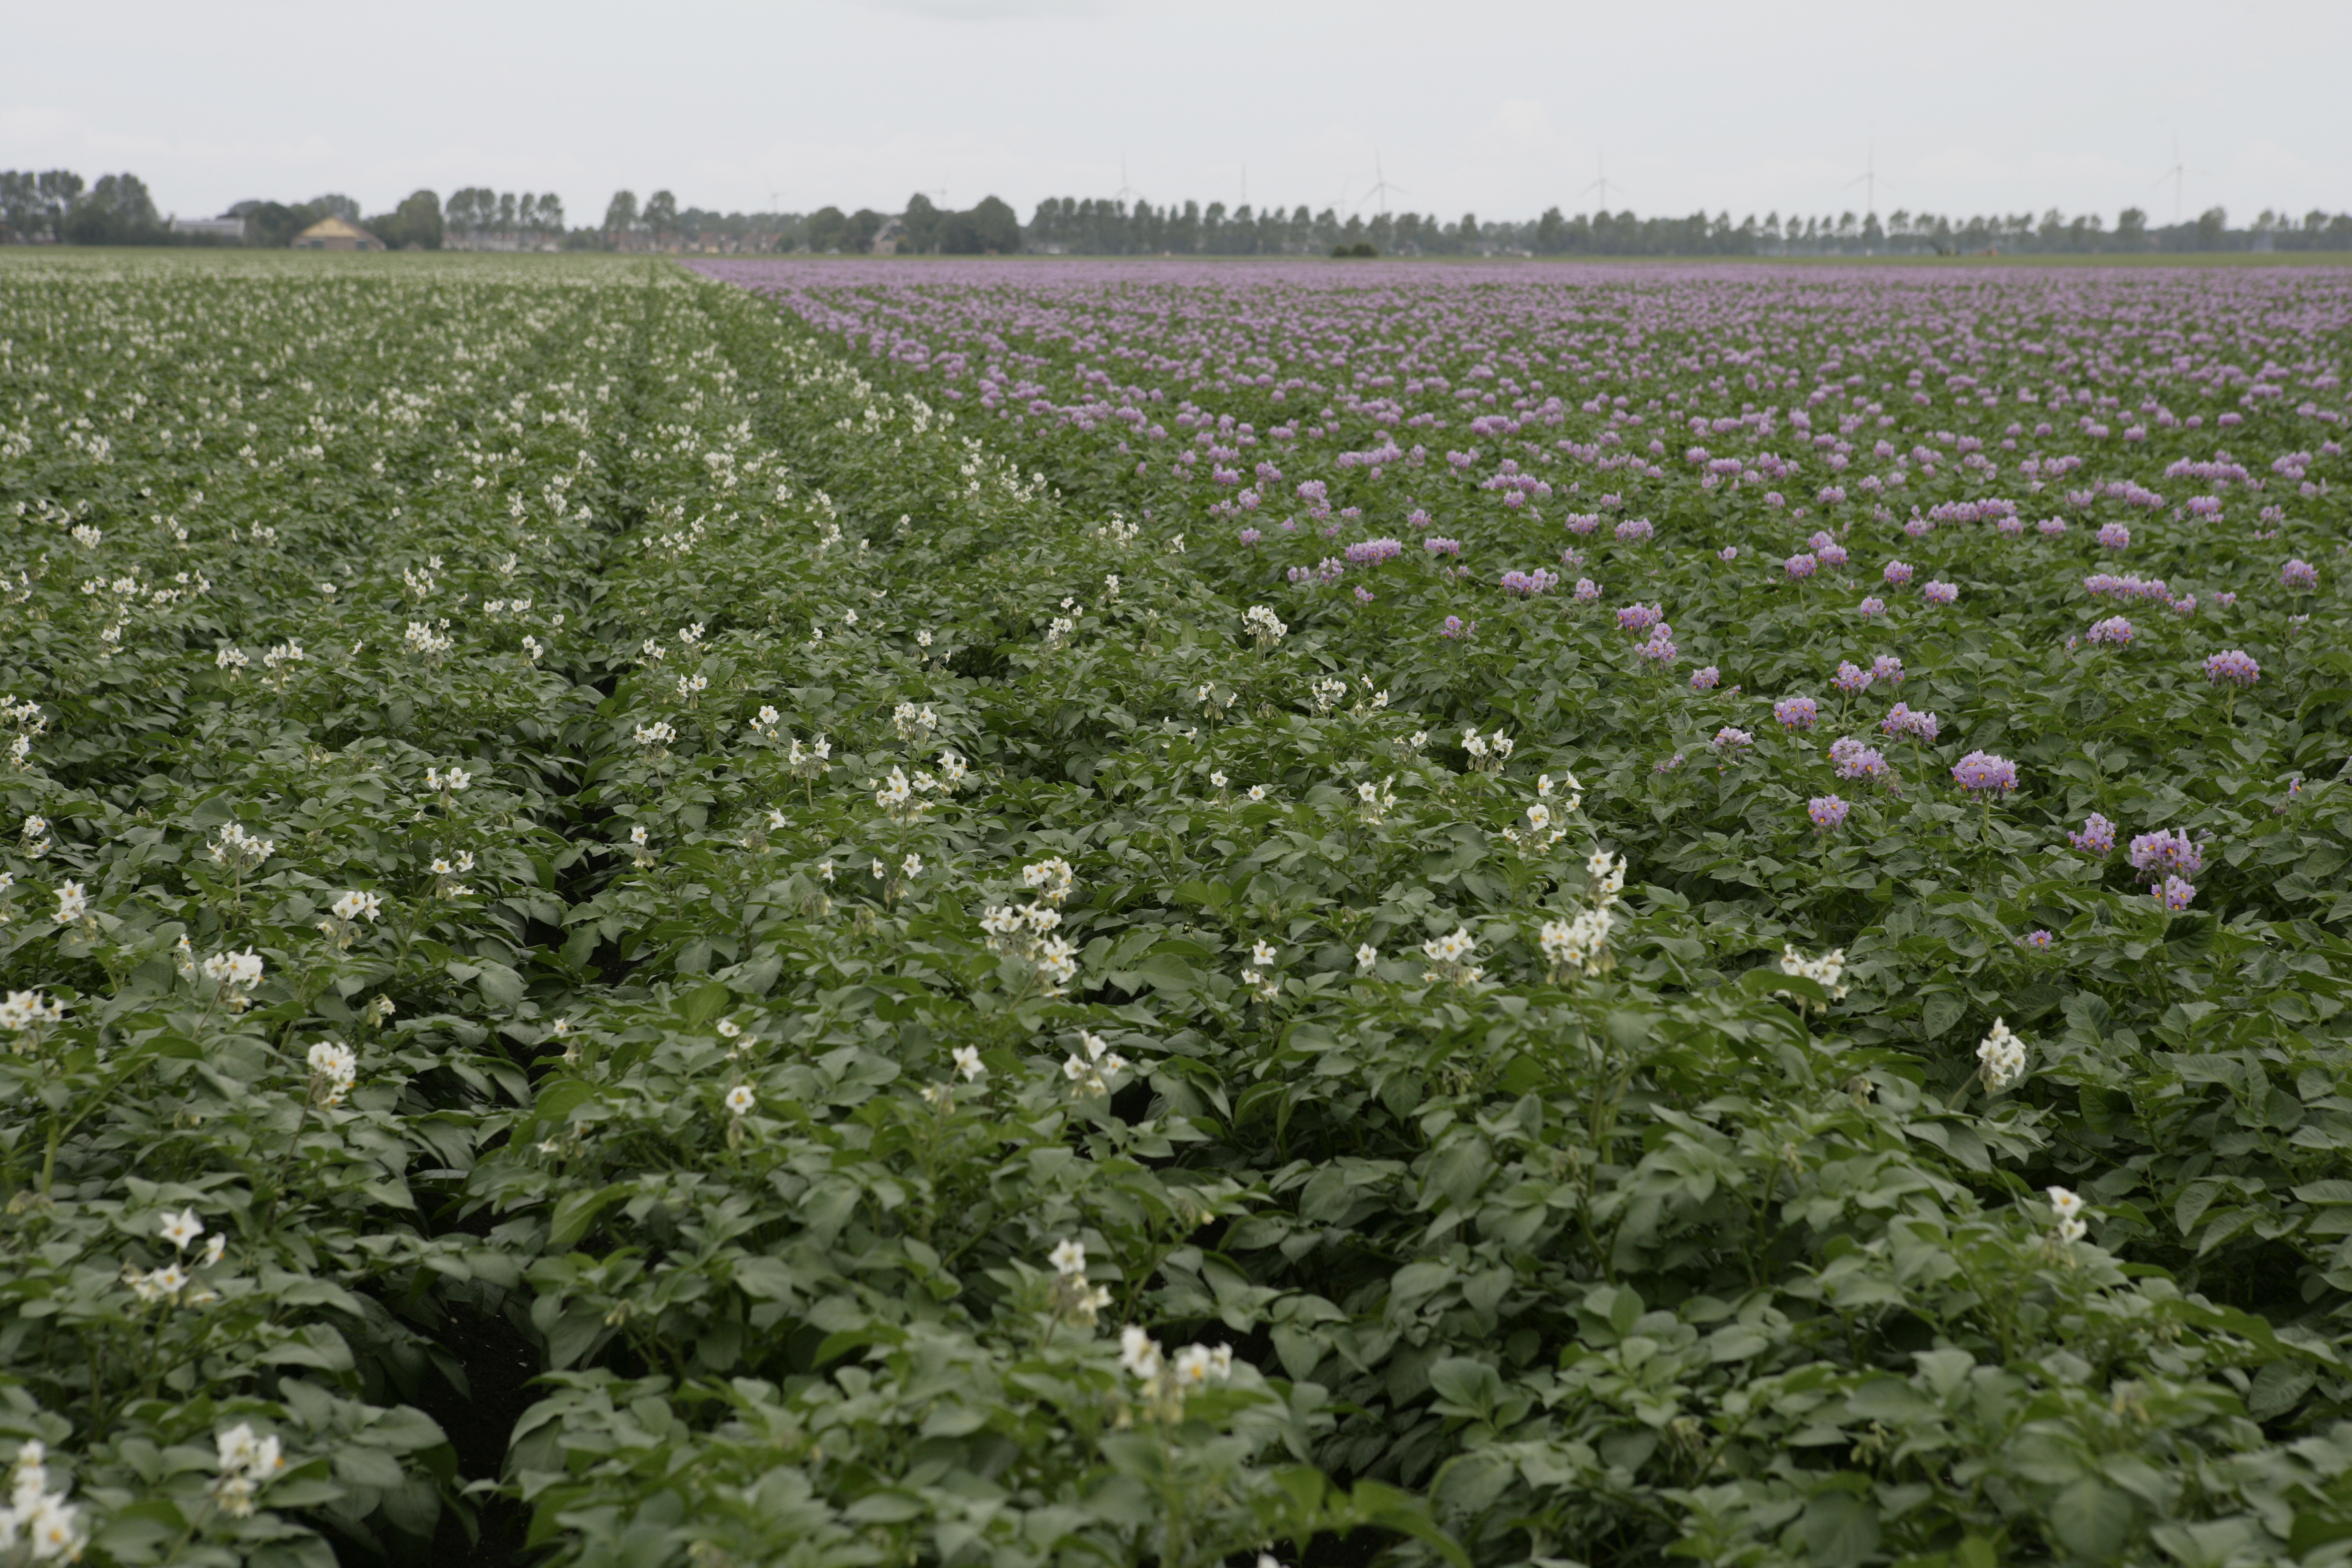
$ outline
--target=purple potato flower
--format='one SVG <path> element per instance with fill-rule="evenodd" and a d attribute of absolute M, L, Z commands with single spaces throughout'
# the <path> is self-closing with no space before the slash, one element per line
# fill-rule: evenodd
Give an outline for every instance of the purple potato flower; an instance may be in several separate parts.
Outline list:
<path fill-rule="evenodd" d="M 2128 846 L 2128 860 L 2136 869 L 2145 872 L 2168 871 L 2193 875 L 2202 868 L 2202 847 L 2180 830 L 2161 830 L 2135 837 Z"/>
<path fill-rule="evenodd" d="M 2260 679 L 2260 665 L 2242 650 L 2231 649 L 2211 655 L 2204 661 L 2203 670 L 2210 682 L 2252 688 Z"/>
<path fill-rule="evenodd" d="M 1972 795 L 2001 795 L 2018 788 L 2018 776 L 2015 763 L 2010 760 L 1979 750 L 1968 753 L 1952 768 L 1952 775 L 1962 790 Z"/>
<path fill-rule="evenodd" d="M 1881 752 L 1851 737 L 1843 737 L 1832 744 L 1829 754 L 1838 776 L 1855 779 L 1885 777 L 1890 771 Z"/>
<path fill-rule="evenodd" d="M 2086 817 L 2082 831 L 2069 835 L 2070 845 L 2076 850 L 2103 857 L 2112 852 L 2116 840 L 2116 825 L 2095 811 Z"/>

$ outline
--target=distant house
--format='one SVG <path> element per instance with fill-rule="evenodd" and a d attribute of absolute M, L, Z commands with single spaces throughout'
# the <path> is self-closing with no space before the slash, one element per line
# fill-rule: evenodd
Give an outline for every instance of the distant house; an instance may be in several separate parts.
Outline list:
<path fill-rule="evenodd" d="M 337 216 L 329 216 L 300 231 L 291 242 L 291 248 L 312 250 L 352 251 L 381 251 L 386 248 L 383 242 L 370 233 Z"/>
<path fill-rule="evenodd" d="M 240 242 L 246 238 L 246 223 L 244 218 L 236 216 L 214 218 L 190 218 L 174 216 L 170 221 L 171 232 L 194 236 L 204 236 Z"/>
<path fill-rule="evenodd" d="M 905 237 L 906 226 L 902 218 L 894 216 L 887 220 L 877 233 L 871 244 L 871 250 L 874 255 L 886 257 L 894 255 L 900 242 Z"/>

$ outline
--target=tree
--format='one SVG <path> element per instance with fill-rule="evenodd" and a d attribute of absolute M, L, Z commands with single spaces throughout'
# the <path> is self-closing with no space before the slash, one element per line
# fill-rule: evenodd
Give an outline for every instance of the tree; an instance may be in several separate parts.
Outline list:
<path fill-rule="evenodd" d="M 0 173 L 0 226 L 5 226 L 6 240 L 16 243 L 27 243 L 47 228 L 47 214 L 38 191 L 38 176 L 31 171 Z"/>
<path fill-rule="evenodd" d="M 655 191 L 646 200 L 641 216 L 642 224 L 651 234 L 656 247 L 662 245 L 679 230 L 678 210 L 675 195 L 667 189 Z"/>
<path fill-rule="evenodd" d="M 2222 207 L 2215 206 L 2200 214 L 2195 224 L 2195 247 L 2201 251 L 2221 250 L 2226 230 L 2226 212 Z"/>
<path fill-rule="evenodd" d="M 103 176 L 74 205 L 65 219 L 65 237 L 75 244 L 98 245 L 159 243 L 166 237 L 148 189 L 137 176 L 127 173 Z"/>
<path fill-rule="evenodd" d="M 346 195 L 331 193 L 315 197 L 306 205 L 317 211 L 320 216 L 336 216 L 356 225 L 361 217 L 361 208 L 356 200 Z"/>
<path fill-rule="evenodd" d="M 2146 248 L 2148 243 L 2147 216 L 2143 209 L 2133 206 L 2125 209 L 2119 214 L 2115 235 L 2119 247 L 2135 250 Z"/>
<path fill-rule="evenodd" d="M 1021 248 L 1021 230 L 1014 209 L 1002 200 L 991 195 L 969 211 L 949 216 L 940 226 L 940 247 L 944 253 L 963 255 L 1012 254 Z"/>
<path fill-rule="evenodd" d="M 499 195 L 498 199 L 496 226 L 502 238 L 512 239 L 516 232 L 518 199 L 511 192 Z"/>
<path fill-rule="evenodd" d="M 1540 254 L 1558 254 L 1565 248 L 1566 223 L 1560 209 L 1555 205 L 1546 210 L 1538 220 L 1536 227 L 1534 249 Z"/>
<path fill-rule="evenodd" d="M 609 202 L 603 224 L 606 248 L 625 248 L 628 237 L 637 229 L 639 219 L 637 201 L 634 192 L 625 189 L 616 192 Z"/>
<path fill-rule="evenodd" d="M 896 248 L 899 254 L 928 254 L 942 249 L 942 226 L 952 215 L 944 213 L 932 203 L 927 195 L 918 192 L 909 197 L 900 220 L 902 227 Z"/>
<path fill-rule="evenodd" d="M 52 241 L 63 243 L 65 220 L 86 187 L 81 176 L 70 171 L 52 170 L 37 175 L 37 186 Z"/>
<path fill-rule="evenodd" d="M 364 226 L 391 249 L 440 249 L 446 234 L 443 209 L 435 191 L 418 190 L 401 203 L 394 212 L 369 219 Z"/>
<path fill-rule="evenodd" d="M 539 227 L 546 233 L 561 237 L 565 227 L 564 210 L 560 196 L 551 192 L 541 194 L 538 199 L 536 216 Z"/>

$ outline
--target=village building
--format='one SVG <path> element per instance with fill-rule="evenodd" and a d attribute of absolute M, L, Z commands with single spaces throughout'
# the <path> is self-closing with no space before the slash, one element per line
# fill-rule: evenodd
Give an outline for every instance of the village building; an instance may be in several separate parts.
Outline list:
<path fill-rule="evenodd" d="M 195 236 L 202 236 L 241 243 L 246 238 L 246 220 L 240 216 L 226 216 L 215 218 L 182 217 L 175 215 L 169 220 L 169 227 L 173 233 Z"/>
<path fill-rule="evenodd" d="M 340 217 L 331 216 L 300 231 L 291 241 L 291 248 L 312 250 L 353 251 L 381 251 L 387 247 L 375 236 Z"/>

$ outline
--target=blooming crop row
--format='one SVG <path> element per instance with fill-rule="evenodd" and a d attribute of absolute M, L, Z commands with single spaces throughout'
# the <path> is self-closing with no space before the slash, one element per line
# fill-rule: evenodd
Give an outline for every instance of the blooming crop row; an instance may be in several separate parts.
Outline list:
<path fill-rule="evenodd" d="M 2331 412 L 2344 297 L 2315 280 L 2268 351 L 2315 408 L 2255 397 L 2226 439 L 2058 470 L 2046 511 L 1984 421 L 1996 366 L 2068 354 L 2095 385 L 2130 290 L 2086 283 L 2037 317 L 2003 297 L 1750 294 L 1722 279 L 1541 296 L 1399 274 L 1362 301 L 1255 275 L 1129 298 L 1113 274 L 1046 272 L 1016 310 L 987 274 L 895 296 L 846 268 L 782 274 L 803 316 L 666 268 L 194 258 L 117 268 L 44 258 L 0 268 L 0 561 L 8 586 L 0 1173 L 0 1428 L 18 1451 L 5 1550 L 221 1562 L 461 1554 L 468 1524 L 571 1562 L 1294 1562 L 1334 1545 L 1414 1562 L 2287 1557 L 2345 1531 L 2342 1027 L 2343 669 Z M 1931 405 L 1824 391 L 1812 414 L 1930 450 L 1841 503 L 1795 488 L 1851 446 L 1787 447 L 1786 412 L 1651 456 L 1664 395 L 1713 410 L 1716 374 L 1822 387 L 1829 346 L 1901 385 L 1937 329 Z M 2279 303 L 2246 283 L 2172 330 L 2217 363 Z M 1584 334 L 1594 385 L 1551 410 L 1524 358 Z M 1038 392 L 971 398 L 988 330 Z M 1443 364 L 1414 391 L 1372 385 L 1396 351 Z M 1237 318 L 1263 371 L 1203 359 Z M 1181 478 L 1150 429 L 1206 433 Z M 2117 553 L 2145 584 L 2108 637 Z M 1067 416 L 1080 388 L 1147 418 Z M 1056 338 L 1026 310 L 1096 321 Z"/>

